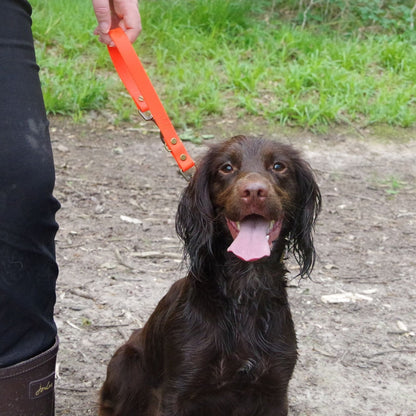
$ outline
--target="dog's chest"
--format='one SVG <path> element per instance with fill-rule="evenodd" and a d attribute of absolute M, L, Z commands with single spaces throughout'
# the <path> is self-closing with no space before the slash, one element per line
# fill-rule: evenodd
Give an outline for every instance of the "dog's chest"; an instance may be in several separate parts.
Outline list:
<path fill-rule="evenodd" d="M 257 383 L 268 373 L 268 369 L 272 368 L 270 358 L 258 351 L 251 351 L 247 348 L 241 348 L 237 347 L 231 354 L 225 354 L 218 356 L 213 366 L 214 371 L 210 374 L 213 378 L 212 382 L 218 386 L 216 387 L 224 387 L 228 385 L 236 385 Z"/>
<path fill-rule="evenodd" d="M 228 333 L 224 335 L 224 343 L 222 347 L 217 350 L 217 359 L 215 365 L 216 369 L 215 374 L 221 382 L 244 381 L 256 380 L 264 374 L 270 362 L 270 352 L 266 346 L 268 337 L 267 330 L 267 326 L 257 327 L 253 328 L 253 323 L 243 319 L 238 322 L 234 322 L 233 327 Z"/>

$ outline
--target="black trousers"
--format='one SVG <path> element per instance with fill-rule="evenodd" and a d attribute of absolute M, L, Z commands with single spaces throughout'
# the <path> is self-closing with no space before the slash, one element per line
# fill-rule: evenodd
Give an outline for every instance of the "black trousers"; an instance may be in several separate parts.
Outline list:
<path fill-rule="evenodd" d="M 0 13 L 0 367 L 5 367 L 35 356 L 53 345 L 57 332 L 53 317 L 55 299 L 55 287 L 58 269 L 55 259 L 54 240 L 58 227 L 54 216 L 60 205 L 52 195 L 55 179 L 55 175 L 48 126 L 35 57 L 31 26 L 31 8 L 27 0 L 1 0 Z"/>

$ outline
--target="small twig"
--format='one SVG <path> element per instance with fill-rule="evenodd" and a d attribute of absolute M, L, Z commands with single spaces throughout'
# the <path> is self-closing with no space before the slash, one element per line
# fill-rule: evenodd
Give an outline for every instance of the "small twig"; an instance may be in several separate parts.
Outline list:
<path fill-rule="evenodd" d="M 58 241 L 59 250 L 68 249 L 72 249 L 82 247 L 86 245 L 88 243 L 84 242 L 83 242 L 79 244 L 70 245 L 64 246 L 60 246 Z"/>
<path fill-rule="evenodd" d="M 57 390 L 73 392 L 78 393 L 88 393 L 88 390 L 83 389 L 79 389 L 67 387 L 63 387 L 57 386 L 56 388 Z"/>
<path fill-rule="evenodd" d="M 323 356 L 330 358 L 337 359 L 338 357 L 334 355 L 328 353 L 320 350 L 315 347 L 314 346 L 313 351 L 314 351 L 318 353 Z"/>
<path fill-rule="evenodd" d="M 400 278 L 396 278 L 389 281 L 390 282 L 382 281 L 378 281 L 378 276 L 372 276 L 359 278 L 355 277 L 345 277 L 341 276 L 338 278 L 344 282 L 359 284 L 360 284 L 383 285 L 400 280 Z"/>
<path fill-rule="evenodd" d="M 106 328 L 112 328 L 127 327 L 131 325 L 129 324 L 116 324 L 98 325 L 94 325 L 94 324 L 89 327 L 97 329 Z"/>
<path fill-rule="evenodd" d="M 82 329 L 69 321 L 68 319 L 67 321 L 65 321 L 67 324 L 76 329 L 80 331 L 82 331 Z"/>
<path fill-rule="evenodd" d="M 390 335 L 404 335 L 409 334 L 409 331 L 403 330 L 401 331 L 388 331 L 387 334 Z"/>
<path fill-rule="evenodd" d="M 365 357 L 370 359 L 378 356 L 385 355 L 393 353 L 408 353 L 413 354 L 411 353 L 416 353 L 416 349 L 407 349 L 397 350 L 393 349 L 393 350 L 380 351 L 380 352 L 368 356 Z"/>
<path fill-rule="evenodd" d="M 131 255 L 132 257 L 145 258 L 165 258 L 178 259 L 182 259 L 182 254 L 178 253 L 167 252 L 165 253 L 157 251 L 150 251 L 146 252 L 140 252 L 132 253 Z"/>
<path fill-rule="evenodd" d="M 307 15 L 310 10 L 315 3 L 314 0 L 310 0 L 310 2 L 308 6 L 306 8 L 303 14 L 303 20 L 301 28 L 304 29 L 306 25 L 307 17 Z"/>
<path fill-rule="evenodd" d="M 99 241 L 112 242 L 119 242 L 130 241 L 137 237 L 134 235 L 132 235 L 128 237 L 122 237 L 104 238 L 100 238 Z"/>
<path fill-rule="evenodd" d="M 65 185 L 68 189 L 72 190 L 75 194 L 79 196 L 83 199 L 87 199 L 86 194 L 83 193 L 78 190 L 73 186 L 71 185 L 69 181 L 66 181 Z"/>
<path fill-rule="evenodd" d="M 118 281 L 135 282 L 140 282 L 143 280 L 136 278 L 128 278 L 122 277 L 114 276 L 110 279 Z M 138 271 L 138 273 L 143 273 L 142 271 Z"/>
<path fill-rule="evenodd" d="M 103 186 L 105 187 L 110 185 L 110 183 L 108 182 L 102 182 L 94 180 L 92 180 L 82 177 L 84 178 L 75 177 L 71 176 L 67 176 L 66 178 L 65 176 L 65 180 L 69 182 L 78 182 L 82 184 L 85 184 L 97 186 Z"/>
<path fill-rule="evenodd" d="M 80 292 L 75 289 L 67 289 L 67 292 L 80 297 L 94 301 L 96 301 L 96 299 L 90 295 Z"/>
<path fill-rule="evenodd" d="M 408 212 L 404 213 L 401 213 L 397 215 L 397 218 L 399 218 L 411 216 L 416 216 L 416 212 Z"/>
<path fill-rule="evenodd" d="M 130 335 L 126 334 L 126 332 L 122 329 L 119 327 L 117 327 L 117 330 L 118 332 L 121 336 L 124 341 L 127 341 L 130 337 Z"/>
<path fill-rule="evenodd" d="M 413 30 L 414 28 L 414 14 L 416 10 L 416 2 L 415 4 L 411 10 L 410 17 L 411 17 L 410 22 L 410 29 Z"/>
<path fill-rule="evenodd" d="M 115 249 L 115 254 L 116 258 L 121 265 L 131 270 L 132 272 L 134 269 L 134 267 L 125 262 L 120 253 L 118 249 Z"/>

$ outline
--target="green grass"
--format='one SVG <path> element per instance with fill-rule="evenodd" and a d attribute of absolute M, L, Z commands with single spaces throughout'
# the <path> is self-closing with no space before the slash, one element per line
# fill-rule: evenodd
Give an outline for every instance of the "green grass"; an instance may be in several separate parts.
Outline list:
<path fill-rule="evenodd" d="M 208 118 L 222 116 L 237 118 L 252 115 L 260 116 L 268 121 L 320 130 L 337 123 L 355 124 L 360 126 L 380 123 L 404 127 L 414 126 L 416 119 L 416 50 L 410 2 L 384 1 L 384 7 L 372 8 L 381 2 L 374 0 L 365 2 L 329 0 L 317 2 L 308 10 L 306 1 L 250 0 L 148 0 L 141 3 L 143 32 L 135 46 L 168 112 L 178 127 L 201 126 Z M 70 115 L 78 119 L 89 110 L 105 108 L 116 114 L 119 120 L 128 118 L 136 112 L 133 102 L 128 98 L 111 65 L 106 48 L 98 43 L 92 33 L 95 26 L 95 18 L 89 0 L 32 0 L 34 11 L 34 31 L 46 105 L 49 112 Z"/>
<path fill-rule="evenodd" d="M 395 176 L 391 176 L 386 179 L 381 181 L 381 185 L 383 188 L 385 192 L 389 197 L 393 197 L 399 194 L 401 190 L 407 186 L 407 182 L 403 181 Z"/>

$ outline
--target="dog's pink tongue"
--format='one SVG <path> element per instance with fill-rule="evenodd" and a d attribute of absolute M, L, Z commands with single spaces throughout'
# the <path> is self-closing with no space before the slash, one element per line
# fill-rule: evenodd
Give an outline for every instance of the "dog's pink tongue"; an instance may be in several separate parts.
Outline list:
<path fill-rule="evenodd" d="M 229 247 L 227 251 L 231 252 L 244 261 L 254 261 L 266 256 L 270 256 L 270 248 L 267 235 L 269 228 L 269 222 L 261 217 L 249 217 L 240 222 L 240 230 L 233 242 Z"/>

